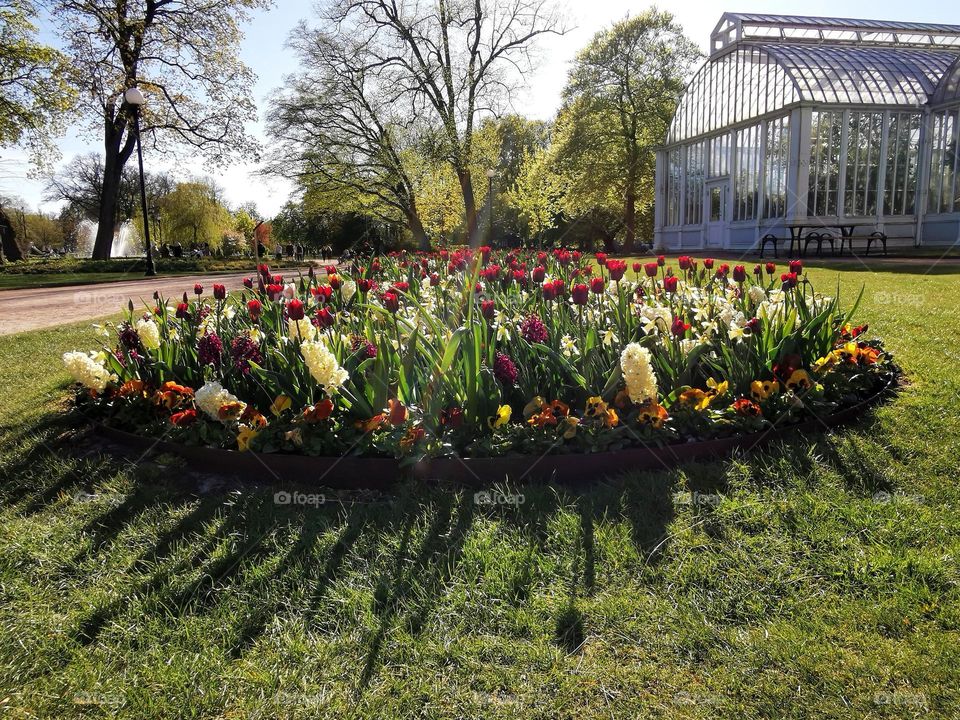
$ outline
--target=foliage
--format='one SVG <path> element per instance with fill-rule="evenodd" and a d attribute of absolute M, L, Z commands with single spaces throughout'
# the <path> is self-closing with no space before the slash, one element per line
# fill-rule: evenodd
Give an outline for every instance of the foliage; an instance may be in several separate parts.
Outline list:
<path fill-rule="evenodd" d="M 701 57 L 697 46 L 687 38 L 670 13 L 651 9 L 634 18 L 628 18 L 597 34 L 578 55 L 564 92 L 565 103 L 558 118 L 555 140 L 558 146 L 556 153 L 567 184 L 566 209 L 569 216 L 578 216 L 600 207 L 622 218 L 625 252 L 631 252 L 636 234 L 637 212 L 651 221 L 654 195 L 654 148 L 662 142 L 693 65 Z"/>
<path fill-rule="evenodd" d="M 218 200 L 216 188 L 210 183 L 198 180 L 178 183 L 173 191 L 164 197 L 160 203 L 165 231 L 165 241 L 169 243 L 178 243 L 190 245 L 209 244 L 213 249 L 220 248 L 225 232 L 232 230 L 232 220 L 228 211 Z"/>
<path fill-rule="evenodd" d="M 146 97 L 140 128 L 147 150 L 155 154 L 170 154 L 188 145 L 215 163 L 256 153 L 257 143 L 246 131 L 244 124 L 257 116 L 252 98 L 253 74 L 239 59 L 239 46 L 243 36 L 241 27 L 251 10 L 269 6 L 269 0 L 211 0 L 199 4 L 182 0 L 146 0 L 140 4 L 107 0 L 54 0 L 50 3 L 71 65 L 84 89 L 79 107 L 88 122 L 88 132 L 103 137 L 104 167 L 98 231 L 93 253 L 98 260 L 110 257 L 121 174 L 135 147 L 137 110 L 125 101 L 125 90 L 137 84 Z"/>
<path fill-rule="evenodd" d="M 586 258 L 566 252 L 496 255 L 488 247 L 425 255 L 399 254 L 375 260 L 352 275 L 329 275 L 325 284 L 313 275 L 288 284 L 263 266 L 240 298 L 205 300 L 160 302 L 143 314 L 133 312 L 117 330 L 120 345 L 105 347 L 99 355 L 64 357 L 84 371 L 76 377 L 93 391 L 77 398 L 88 411 L 151 434 L 172 430 L 181 441 L 274 451 L 332 454 L 349 451 L 417 458 L 422 455 L 585 452 L 703 439 L 765 429 L 831 413 L 870 395 L 897 373 L 879 340 L 864 341 L 865 327 L 850 327 L 836 300 L 815 293 L 797 260 L 778 278 L 775 266 L 757 266 L 751 283 L 744 268 L 679 258 L 680 275 L 658 262 L 637 266 L 642 276 L 630 281 L 625 262 L 598 256 L 599 274 Z M 200 397 L 224 396 L 209 408 Z"/>
<path fill-rule="evenodd" d="M 62 53 L 38 42 L 35 21 L 37 10 L 34 0 L 0 0 L 0 147 L 23 145 L 27 147 L 38 165 L 45 166 L 53 148 L 51 139 L 62 130 L 63 121 L 78 96 L 71 83 L 74 78 L 69 63 Z"/>

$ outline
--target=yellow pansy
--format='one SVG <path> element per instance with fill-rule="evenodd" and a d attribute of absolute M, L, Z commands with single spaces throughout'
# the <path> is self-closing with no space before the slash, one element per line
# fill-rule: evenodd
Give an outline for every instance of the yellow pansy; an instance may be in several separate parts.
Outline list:
<path fill-rule="evenodd" d="M 507 424 L 510 420 L 512 413 L 512 408 L 508 405 L 500 405 L 495 416 L 488 418 L 488 423 L 490 427 L 495 429 Z"/>
<path fill-rule="evenodd" d="M 278 416 L 283 412 L 292 406 L 292 400 L 289 396 L 283 395 L 278 395 L 270 406 L 270 411 L 273 415 Z"/>
<path fill-rule="evenodd" d="M 718 397 L 721 396 L 726 395 L 729 389 L 729 382 L 727 381 L 718 382 L 713 378 L 709 378 L 707 381 L 707 386 L 712 390 L 714 395 Z"/>
<path fill-rule="evenodd" d="M 563 439 L 572 439 L 576 434 L 579 423 L 579 419 L 573 416 L 569 416 L 564 419 L 565 425 L 563 435 Z"/>
<path fill-rule="evenodd" d="M 667 411 L 657 402 L 651 399 L 644 403 L 640 406 L 638 419 L 641 424 L 650 424 L 656 428 L 660 428 L 669 417 Z"/>
<path fill-rule="evenodd" d="M 812 368 L 815 373 L 821 373 L 833 367 L 836 363 L 838 359 L 835 353 L 832 352 L 827 355 L 816 360 L 813 364 Z"/>
<path fill-rule="evenodd" d="M 678 399 L 680 403 L 690 406 L 698 410 L 707 409 L 713 396 L 697 388 L 691 388 L 681 393 Z"/>
<path fill-rule="evenodd" d="M 788 379 L 786 383 L 787 388 L 794 391 L 805 391 L 810 389 L 814 385 L 808 373 L 804 369 L 799 369 L 794 371 Z"/>
<path fill-rule="evenodd" d="M 751 398 L 758 402 L 762 402 L 774 394 L 778 392 L 780 388 L 779 383 L 775 380 L 766 380 L 762 381 L 756 380 L 751 383 L 750 392 Z"/>
<path fill-rule="evenodd" d="M 242 426 L 239 431 L 237 437 L 238 450 L 242 452 L 248 450 L 250 443 L 260 432 L 247 426 Z"/>
<path fill-rule="evenodd" d="M 546 404 L 546 402 L 544 398 L 540 396 L 536 396 L 524 407 L 522 413 L 525 419 L 528 419 L 541 411 Z"/>

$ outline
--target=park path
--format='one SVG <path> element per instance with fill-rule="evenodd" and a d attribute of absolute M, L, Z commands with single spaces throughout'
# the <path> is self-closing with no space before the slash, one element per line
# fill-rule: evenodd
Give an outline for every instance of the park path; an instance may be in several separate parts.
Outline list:
<path fill-rule="evenodd" d="M 252 269 L 246 273 L 224 274 L 210 273 L 185 276 L 144 278 L 136 280 L 56 287 L 6 290 L 0 291 L 0 335 L 4 335 L 106 317 L 123 311 L 131 298 L 137 307 L 143 307 L 141 300 L 152 303 L 153 292 L 158 291 L 166 298 L 178 298 L 185 292 L 192 296 L 194 285 L 198 283 L 204 285 L 204 295 L 212 295 L 212 283 L 224 284 L 228 291 L 241 288 L 243 279 L 255 274 Z M 286 269 L 281 272 L 290 277 L 296 277 L 297 272 Z"/>

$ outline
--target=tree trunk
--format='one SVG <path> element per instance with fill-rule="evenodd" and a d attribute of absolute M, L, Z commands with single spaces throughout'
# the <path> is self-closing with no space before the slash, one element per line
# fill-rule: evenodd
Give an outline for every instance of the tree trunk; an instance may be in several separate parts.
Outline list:
<path fill-rule="evenodd" d="M 472 182 L 472 177 L 469 168 L 463 168 L 456 171 L 461 188 L 464 205 L 465 215 L 465 220 L 468 243 L 472 248 L 480 245 L 480 238 L 478 232 L 478 222 L 474 192 Z"/>
<path fill-rule="evenodd" d="M 430 250 L 430 242 L 423 226 L 415 205 L 413 205 L 407 214 L 407 225 L 412 234 L 413 238 L 417 245 L 418 249 L 425 251 Z"/>
<path fill-rule="evenodd" d="M 13 261 L 23 260 L 24 258 L 22 251 L 16 241 L 16 232 L 12 222 L 2 209 L 0 209 L 0 243 L 2 243 L 2 252 L 6 260 Z"/>
<path fill-rule="evenodd" d="M 111 109 L 107 109 L 108 116 L 105 121 L 104 156 L 104 170 L 98 218 L 99 225 L 92 255 L 93 259 L 104 260 L 110 258 L 116 229 L 118 198 L 123 169 L 134 148 L 136 138 L 133 132 L 128 132 L 124 142 L 123 131 L 128 128 L 128 124 L 124 110 L 126 106 L 122 106 L 116 117 L 109 116 Z"/>
<path fill-rule="evenodd" d="M 636 235 L 636 196 L 632 183 L 627 189 L 625 201 L 624 214 L 625 236 L 622 251 L 627 254 L 632 253 Z"/>

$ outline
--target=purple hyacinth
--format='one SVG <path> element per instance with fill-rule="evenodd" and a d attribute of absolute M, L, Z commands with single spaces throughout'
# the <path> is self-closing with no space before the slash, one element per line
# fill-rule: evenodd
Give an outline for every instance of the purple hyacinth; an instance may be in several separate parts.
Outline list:
<path fill-rule="evenodd" d="M 351 336 L 351 348 L 353 353 L 361 353 L 362 359 L 371 359 L 377 356 L 378 349 L 376 345 L 366 338 L 358 335 Z"/>
<path fill-rule="evenodd" d="M 223 345 L 221 340 L 215 332 L 208 332 L 199 339 L 198 346 L 198 360 L 203 365 L 211 365 L 219 367 L 222 359 L 223 351 Z"/>
<path fill-rule="evenodd" d="M 503 353 L 497 352 L 494 363 L 494 373 L 497 379 L 502 383 L 506 385 L 511 386 L 515 384 L 518 376 L 518 371 L 515 364 L 510 357 Z"/>
<path fill-rule="evenodd" d="M 531 314 L 522 321 L 520 328 L 522 337 L 529 343 L 545 343 L 548 339 L 548 332 L 545 325 L 539 316 L 535 314 Z"/>
<path fill-rule="evenodd" d="M 262 363 L 262 356 L 256 343 L 249 336 L 238 336 L 233 341 L 231 345 L 231 355 L 235 368 L 245 375 L 250 372 L 250 361 L 258 364 Z"/>
<path fill-rule="evenodd" d="M 120 326 L 118 332 L 119 340 L 122 346 L 128 349 L 133 350 L 137 349 L 140 345 L 140 339 L 136 330 L 127 322 Z"/>

